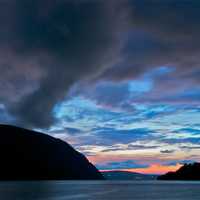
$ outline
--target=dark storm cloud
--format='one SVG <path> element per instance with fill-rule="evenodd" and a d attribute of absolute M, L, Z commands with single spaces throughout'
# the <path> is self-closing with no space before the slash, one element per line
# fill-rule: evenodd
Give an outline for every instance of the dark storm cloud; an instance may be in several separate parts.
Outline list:
<path fill-rule="evenodd" d="M 4 62 L 0 66 L 3 73 L 1 80 L 1 85 L 9 84 L 4 89 L 7 93 L 1 95 L 1 98 L 10 110 L 23 125 L 39 127 L 48 127 L 53 121 L 51 112 L 56 103 L 62 101 L 71 85 L 77 81 L 95 76 L 112 63 L 118 53 L 120 46 L 120 41 L 118 35 L 123 23 L 120 3 L 113 1 L 106 2 L 100 1 L 90 1 L 42 0 L 37 0 L 33 1 L 29 0 L 23 0 L 19 2 L 9 0 L 7 1 L 1 1 L 1 6 L 0 11 L 1 15 L 1 19 L 0 23 L 1 27 L 0 39 L 1 43 L 0 50 L 2 51 L 1 58 Z M 12 98 L 14 94 L 20 100 L 13 103 Z M 7 68 L 11 68 L 8 74 L 4 75 Z"/>
<path fill-rule="evenodd" d="M 169 65 L 173 65 L 179 68 L 178 74 L 176 74 L 178 77 L 187 78 L 198 80 L 198 75 L 200 70 L 199 65 L 199 56 L 200 42 L 199 38 L 200 28 L 199 24 L 200 20 L 200 3 L 197 1 L 189 1 L 185 0 L 181 1 L 174 1 L 168 0 L 164 1 L 144 0 L 133 0 L 130 7 L 132 14 L 132 24 L 127 35 L 127 44 L 124 49 L 124 54 L 125 58 L 119 66 L 120 69 L 109 69 L 111 73 L 106 75 L 113 77 L 114 79 L 118 77 L 119 79 L 137 75 L 142 73 L 145 71 L 157 66 Z M 194 72 L 199 72 L 195 76 Z"/>
<path fill-rule="evenodd" d="M 156 74 L 152 77 L 154 84 L 152 90 L 142 96 L 134 97 L 133 102 L 148 103 L 164 102 L 165 103 L 180 103 L 185 104 L 189 103 L 198 104 L 200 103 L 199 79 L 200 75 L 200 65 L 199 61 L 200 53 L 200 42 L 199 38 L 200 30 L 200 2 L 193 0 L 174 1 L 170 0 L 163 1 L 145 0 L 131 0 L 129 4 L 129 29 L 125 31 L 123 36 L 125 40 L 119 59 L 114 65 L 106 70 L 100 75 L 99 79 L 118 81 L 133 79 L 152 73 L 152 71 L 158 71 L 157 69 L 161 66 L 167 66 L 166 72 Z M 111 106 L 116 106 L 115 102 L 121 98 L 120 102 L 116 102 L 119 108 L 127 102 L 128 92 L 124 88 L 124 93 L 119 93 L 122 89 L 118 87 L 112 90 L 116 100 L 109 100 L 109 95 L 105 95 L 109 87 L 106 88 L 104 96 L 99 98 L 102 89 L 93 92 L 89 98 L 94 99 L 98 103 L 108 105 L 112 101 Z M 99 94 L 95 96 L 95 92 Z"/>
<path fill-rule="evenodd" d="M 116 81 L 138 77 L 155 68 L 161 66 L 174 67 L 174 71 L 168 75 L 156 78 L 153 96 L 164 91 L 172 91 L 188 89 L 199 83 L 200 65 L 199 61 L 200 53 L 200 42 L 199 38 L 200 30 L 200 2 L 193 0 L 174 1 L 170 0 L 163 1 L 145 0 L 104 1 L 98 0 L 23 0 L 19 1 L 13 0 L 2 0 L 0 4 L 0 24 L 1 28 L 0 37 L 0 87 L 1 91 L 0 100 L 15 117 L 21 125 L 41 128 L 50 126 L 54 121 L 52 110 L 56 104 L 62 101 L 73 84 L 85 80 L 100 80 L 104 79 Z M 188 99 L 194 98 L 198 100 L 199 94 L 187 94 Z"/>

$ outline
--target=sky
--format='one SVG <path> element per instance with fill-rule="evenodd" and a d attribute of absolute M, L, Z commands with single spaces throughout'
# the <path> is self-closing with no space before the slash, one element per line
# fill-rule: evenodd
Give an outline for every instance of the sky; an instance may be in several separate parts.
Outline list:
<path fill-rule="evenodd" d="M 44 132 L 67 142 L 85 155 L 99 170 L 121 170 L 159 174 L 175 170 L 185 163 L 200 161 L 200 18 L 200 2 L 193 0 L 167 0 L 163 1 L 151 0 L 111 0 L 107 1 L 99 0 L 22 0 L 18 2 L 14 0 L 1 0 L 0 5 L 0 24 L 1 28 L 0 37 L 0 123 L 15 125 Z"/>

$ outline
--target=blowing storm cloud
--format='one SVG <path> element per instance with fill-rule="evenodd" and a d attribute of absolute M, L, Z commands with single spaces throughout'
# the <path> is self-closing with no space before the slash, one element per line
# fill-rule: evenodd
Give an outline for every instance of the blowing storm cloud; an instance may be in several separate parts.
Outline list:
<path fill-rule="evenodd" d="M 68 141 L 81 151 L 101 169 L 126 169 L 148 173 L 152 172 L 161 173 L 177 167 L 184 162 L 199 161 L 200 149 L 200 41 L 200 2 L 193 0 L 172 0 L 161 1 L 149 0 L 111 0 L 107 1 L 99 0 L 26 0 L 1 0 L 0 5 L 0 112 L 0 122 L 12 124 L 32 129 L 43 130 L 52 135 Z"/>

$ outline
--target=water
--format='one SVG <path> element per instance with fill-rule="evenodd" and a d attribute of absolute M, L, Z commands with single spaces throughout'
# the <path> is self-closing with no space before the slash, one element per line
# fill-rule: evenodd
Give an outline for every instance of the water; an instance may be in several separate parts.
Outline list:
<path fill-rule="evenodd" d="M 174 182 L 166 181 L 168 182 L 156 181 L 43 181 L 39 182 L 0 182 L 0 200 L 80 200 L 135 200 L 200 200 L 200 182 L 180 182 L 172 181 Z"/>

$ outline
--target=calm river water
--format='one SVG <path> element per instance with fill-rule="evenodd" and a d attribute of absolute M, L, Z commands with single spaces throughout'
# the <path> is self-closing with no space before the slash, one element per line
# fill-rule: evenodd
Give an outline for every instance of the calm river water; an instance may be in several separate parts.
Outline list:
<path fill-rule="evenodd" d="M 42 181 L 38 182 L 37 181 L 33 182 L 0 182 L 0 200 L 80 200 L 135 200 L 200 200 L 200 182 L 187 182 L 179 181 L 181 182 L 173 181 L 174 182 L 166 181 L 101 181 Z"/>

